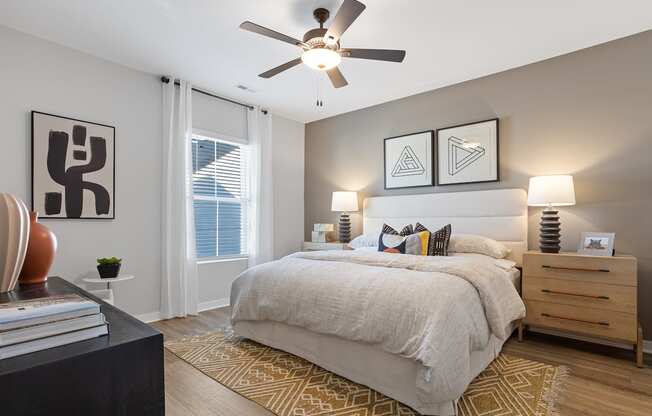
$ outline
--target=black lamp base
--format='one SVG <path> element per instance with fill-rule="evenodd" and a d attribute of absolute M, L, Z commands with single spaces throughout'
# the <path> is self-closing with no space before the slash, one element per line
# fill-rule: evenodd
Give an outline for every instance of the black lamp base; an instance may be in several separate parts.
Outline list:
<path fill-rule="evenodd" d="M 561 225 L 559 219 L 558 211 L 553 209 L 552 207 L 548 207 L 543 210 L 540 225 L 540 238 L 539 240 L 541 253 L 560 253 L 560 229 Z"/>
<path fill-rule="evenodd" d="M 341 213 L 339 221 L 339 242 L 346 243 L 351 242 L 351 227 L 350 218 L 347 213 Z"/>

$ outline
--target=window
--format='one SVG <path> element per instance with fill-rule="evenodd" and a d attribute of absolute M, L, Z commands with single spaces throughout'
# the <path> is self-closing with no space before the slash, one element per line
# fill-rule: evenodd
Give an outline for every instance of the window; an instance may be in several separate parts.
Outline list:
<path fill-rule="evenodd" d="M 239 144 L 201 135 L 194 134 L 192 139 L 193 191 L 197 257 L 201 260 L 219 257 L 242 256 L 246 254 L 246 225 L 248 196 L 247 191 L 246 158 L 246 147 Z"/>

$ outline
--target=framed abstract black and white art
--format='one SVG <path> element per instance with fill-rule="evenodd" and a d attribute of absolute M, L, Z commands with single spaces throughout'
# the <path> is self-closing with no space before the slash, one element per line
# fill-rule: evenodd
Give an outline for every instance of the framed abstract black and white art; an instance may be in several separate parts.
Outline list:
<path fill-rule="evenodd" d="M 443 185 L 462 184 L 499 181 L 499 124 L 497 118 L 488 120 L 438 129 L 436 135 L 437 161 L 437 185 Z"/>
<path fill-rule="evenodd" d="M 433 141 L 434 131 L 431 130 L 400 136 L 388 138 L 384 140 L 384 157 L 385 189 L 409 188 L 414 187 L 432 186 L 434 182 L 434 175 L 433 162 L 434 158 L 433 149 Z"/>
<path fill-rule="evenodd" d="M 45 113 L 32 111 L 32 210 L 39 213 L 40 218 L 83 219 L 115 219 L 115 127 Z"/>

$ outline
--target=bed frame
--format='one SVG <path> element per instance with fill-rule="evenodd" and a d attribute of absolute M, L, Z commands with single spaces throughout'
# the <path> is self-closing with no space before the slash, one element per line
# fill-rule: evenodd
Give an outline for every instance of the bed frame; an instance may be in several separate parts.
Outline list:
<path fill-rule="evenodd" d="M 304 358 L 334 373 L 371 388 L 411 407 L 423 415 L 456 415 L 458 398 L 437 403 L 422 392 L 428 392 L 427 369 L 416 361 L 385 352 L 375 345 L 352 341 L 329 335 L 315 333 L 306 329 L 269 321 L 240 321 L 233 326 L 236 334 Z M 364 233 L 380 232 L 383 223 L 399 228 L 409 223 L 420 222 L 429 229 L 434 230 L 450 223 L 454 233 L 477 234 L 486 236 L 505 243 L 512 249 L 512 259 L 520 264 L 523 254 L 527 248 L 527 215 L 526 192 L 520 189 L 507 189 L 469 192 L 377 197 L 364 199 Z M 468 376 L 468 384 L 497 357 L 504 343 L 492 335 L 489 343 L 484 350 L 471 352 L 471 368 Z M 509 333 L 513 332 L 514 322 L 508 328 Z"/>

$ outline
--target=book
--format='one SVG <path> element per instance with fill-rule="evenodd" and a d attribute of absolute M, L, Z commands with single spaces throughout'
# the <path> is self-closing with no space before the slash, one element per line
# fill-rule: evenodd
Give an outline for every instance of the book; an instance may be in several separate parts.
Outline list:
<path fill-rule="evenodd" d="M 49 337 L 16 344 L 3 347 L 0 347 L 0 360 L 34 352 L 81 341 L 94 338 L 108 334 L 108 326 L 104 323 L 103 325 Z"/>
<path fill-rule="evenodd" d="M 311 234 L 311 240 L 312 242 L 321 243 L 332 242 L 336 241 L 336 236 L 334 231 L 312 231 Z"/>
<path fill-rule="evenodd" d="M 77 294 L 67 294 L 41 298 L 3 303 L 0 304 L 0 331 L 4 331 L 14 329 L 89 315 L 100 314 L 100 308 L 98 304 Z"/>
<path fill-rule="evenodd" d="M 322 232 L 335 231 L 335 229 L 334 224 L 319 223 L 315 223 L 314 226 L 313 231 L 320 231 Z"/>
<path fill-rule="evenodd" d="M 101 314 L 90 315 L 48 323 L 30 326 L 11 330 L 0 331 L 0 347 L 16 344 L 29 341 L 77 331 L 83 329 L 100 326 L 106 324 L 105 316 Z"/>

